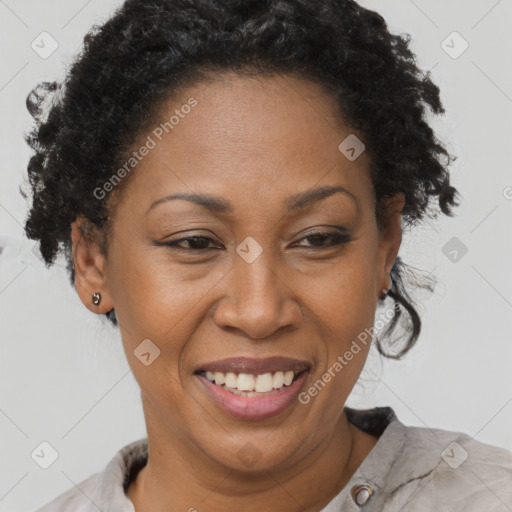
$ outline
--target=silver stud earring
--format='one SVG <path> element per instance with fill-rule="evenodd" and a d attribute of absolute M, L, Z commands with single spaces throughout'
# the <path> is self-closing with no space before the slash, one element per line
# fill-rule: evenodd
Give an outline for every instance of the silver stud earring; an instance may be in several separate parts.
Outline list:
<path fill-rule="evenodd" d="M 92 296 L 92 302 L 95 306 L 99 306 L 99 305 L 101 301 L 101 294 L 98 292 L 94 292 Z"/>

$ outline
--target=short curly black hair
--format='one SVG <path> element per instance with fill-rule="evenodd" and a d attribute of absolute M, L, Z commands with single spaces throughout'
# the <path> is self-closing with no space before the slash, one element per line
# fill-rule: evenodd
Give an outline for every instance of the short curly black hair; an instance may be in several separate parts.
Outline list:
<path fill-rule="evenodd" d="M 33 201 L 25 226 L 26 236 L 40 242 L 40 250 L 48 268 L 62 249 L 66 256 L 70 280 L 75 283 L 71 251 L 71 223 L 82 215 L 98 233 L 108 234 L 114 193 L 101 201 L 93 191 L 103 186 L 125 159 L 137 137 L 155 118 L 159 106 L 177 91 L 227 72 L 257 76 L 294 75 L 324 86 L 336 101 L 342 122 L 361 135 L 371 162 L 371 177 L 377 202 L 376 217 L 379 227 L 382 219 L 382 200 L 397 193 L 404 193 L 403 223 L 410 227 L 427 216 L 435 217 L 438 212 L 430 207 L 431 199 L 436 197 L 441 212 L 452 217 L 459 193 L 450 183 L 448 169 L 453 157 L 436 137 L 427 120 L 426 105 L 435 115 L 444 113 L 437 86 L 431 80 L 429 74 L 421 71 L 409 46 L 411 35 L 391 35 L 382 16 L 349 0 L 127 0 L 103 25 L 93 27 L 84 40 L 84 47 L 71 66 L 63 82 L 41 82 L 27 96 L 27 107 L 35 120 L 35 126 L 25 137 L 33 152 L 28 165 L 29 186 Z M 422 322 L 405 287 L 406 271 L 414 275 L 398 256 L 391 271 L 392 286 L 389 295 L 393 300 L 394 316 L 384 333 L 391 344 L 389 335 L 400 322 L 405 322 L 406 339 L 402 349 L 394 354 L 385 352 L 381 339 L 377 339 L 378 351 L 388 357 L 399 358 L 412 347 L 419 335 Z M 433 290 L 425 279 L 415 285 Z M 106 316 L 117 325 L 113 309 Z M 28 193 L 20 187 L 21 194 L 27 199 Z"/>

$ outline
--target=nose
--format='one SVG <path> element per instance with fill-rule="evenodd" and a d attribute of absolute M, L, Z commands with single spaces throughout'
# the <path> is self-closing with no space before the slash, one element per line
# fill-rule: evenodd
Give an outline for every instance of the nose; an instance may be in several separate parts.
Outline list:
<path fill-rule="evenodd" d="M 239 331 L 243 336 L 253 339 L 267 338 L 280 329 L 297 329 L 302 320 L 302 309 L 296 295 L 294 284 L 289 272 L 284 275 L 275 264 L 271 267 L 264 250 L 259 257 L 250 264 L 236 254 L 231 271 L 224 282 L 226 287 L 224 296 L 218 304 L 214 313 L 214 321 L 221 328 Z"/>

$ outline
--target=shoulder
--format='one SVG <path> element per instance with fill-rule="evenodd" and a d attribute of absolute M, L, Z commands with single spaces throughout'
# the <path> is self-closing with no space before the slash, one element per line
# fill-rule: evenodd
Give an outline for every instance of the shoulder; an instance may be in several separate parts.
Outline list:
<path fill-rule="evenodd" d="M 406 426 L 404 431 L 405 439 L 402 451 L 395 463 L 395 475 L 401 475 L 397 478 L 390 478 L 387 487 L 388 496 L 395 496 L 400 501 L 407 503 L 410 499 L 408 510 L 414 511 L 426 510 L 436 504 L 438 511 L 454 511 L 475 512 L 483 509 L 501 511 L 512 511 L 512 451 L 478 441 L 464 433 L 438 429 Z"/>
<path fill-rule="evenodd" d="M 116 510 L 116 512 L 133 512 L 133 506 L 124 491 L 124 484 L 130 477 L 134 468 L 142 466 L 147 458 L 147 438 L 143 438 L 126 445 L 118 451 L 103 470 L 96 473 L 65 491 L 50 502 L 35 511 L 36 512 L 67 512 L 71 510 L 75 512 L 96 512 L 100 510 Z"/>
<path fill-rule="evenodd" d="M 419 450 L 430 454 L 430 458 L 438 463 L 436 467 L 457 470 L 462 468 L 466 471 L 480 467 L 490 466 L 505 474 L 509 475 L 512 470 L 512 452 L 504 448 L 485 443 L 477 440 L 465 433 L 434 428 L 414 427 L 406 427 L 407 435 L 407 444 L 404 456 L 417 456 Z"/>

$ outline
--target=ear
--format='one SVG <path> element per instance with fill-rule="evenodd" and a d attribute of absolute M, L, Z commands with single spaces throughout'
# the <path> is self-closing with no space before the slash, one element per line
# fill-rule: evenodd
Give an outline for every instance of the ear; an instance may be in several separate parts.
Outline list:
<path fill-rule="evenodd" d="M 381 204 L 378 209 L 382 214 L 382 221 L 379 236 L 378 259 L 378 274 L 376 295 L 379 297 L 383 289 L 388 290 L 391 286 L 390 272 L 393 265 L 398 254 L 402 238 L 402 217 L 401 213 L 405 203 L 405 196 L 401 193 L 381 199 Z"/>
<path fill-rule="evenodd" d="M 98 243 L 94 242 L 91 238 L 84 235 L 84 226 L 85 218 L 80 216 L 71 224 L 72 230 L 72 251 L 75 274 L 75 285 L 79 296 L 83 304 L 91 311 L 98 314 L 103 314 L 113 309 L 113 303 L 107 287 L 106 276 L 106 261 Z M 101 293 L 101 303 L 97 306 L 92 303 L 92 297 L 95 292 Z"/>

